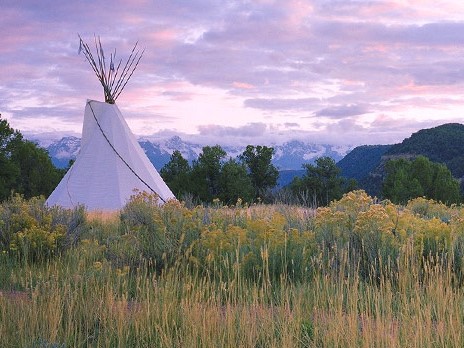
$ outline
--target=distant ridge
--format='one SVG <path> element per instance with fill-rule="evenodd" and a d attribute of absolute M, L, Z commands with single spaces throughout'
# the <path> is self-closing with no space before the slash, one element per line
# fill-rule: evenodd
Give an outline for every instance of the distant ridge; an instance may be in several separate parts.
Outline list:
<path fill-rule="evenodd" d="M 381 191 L 382 182 L 385 175 L 385 164 L 388 160 L 400 158 L 413 159 L 420 155 L 422 155 L 434 162 L 445 164 L 450 170 L 454 177 L 464 182 L 464 125 L 457 123 L 450 123 L 427 129 L 423 129 L 414 133 L 408 138 L 404 139 L 400 144 L 388 145 L 359 146 L 355 148 L 337 164 L 342 169 L 342 175 L 348 178 L 355 178 L 358 182 L 361 188 L 365 189 L 370 195 L 380 195 Z"/>
<path fill-rule="evenodd" d="M 411 137 L 404 139 L 402 143 L 394 145 L 389 149 L 385 155 L 392 157 L 399 156 L 411 156 L 415 157 L 422 155 L 430 159 L 431 161 L 445 164 L 456 178 L 462 178 L 464 175 L 464 125 L 457 123 L 450 123 L 428 129 L 423 129 L 411 135 Z"/>
<path fill-rule="evenodd" d="M 341 175 L 347 178 L 354 178 L 359 182 L 369 175 L 370 172 L 372 171 L 380 164 L 382 156 L 393 146 L 391 145 L 363 145 L 355 148 L 336 164 L 341 170 Z"/>

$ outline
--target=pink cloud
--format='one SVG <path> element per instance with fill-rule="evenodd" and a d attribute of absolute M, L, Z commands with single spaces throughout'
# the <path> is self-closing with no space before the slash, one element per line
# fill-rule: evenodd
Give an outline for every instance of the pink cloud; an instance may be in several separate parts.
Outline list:
<path fill-rule="evenodd" d="M 163 29 L 159 30 L 156 30 L 147 34 L 145 37 L 146 38 L 151 42 L 157 45 L 161 42 L 165 43 L 168 42 L 172 42 L 177 40 L 179 36 L 179 32 L 177 30 L 173 29 Z"/>
<path fill-rule="evenodd" d="M 286 4 L 288 9 L 287 22 L 290 26 L 294 27 L 298 27 L 302 25 L 308 21 L 310 15 L 314 12 L 314 6 L 307 1 L 299 0 L 290 0 L 286 2 Z"/>
<path fill-rule="evenodd" d="M 254 85 L 245 82 L 241 82 L 235 81 L 232 84 L 232 85 L 234 88 L 243 89 L 252 89 L 256 87 Z"/>
<path fill-rule="evenodd" d="M 377 114 L 413 120 L 434 113 L 436 118 L 458 113 L 464 85 L 464 70 L 461 65 L 464 54 L 464 8 L 460 1 L 442 1 L 439 6 L 432 0 L 417 1 L 409 0 L 350 1 L 302 0 L 275 1 L 271 0 L 214 2 L 201 0 L 181 1 L 163 1 L 137 0 L 136 4 L 118 0 L 104 0 L 85 3 L 74 1 L 5 0 L 2 4 L 0 35 L 0 82 L 2 105 L 28 104 L 30 108 L 22 110 L 4 110 L 4 114 L 33 117 L 40 107 L 41 116 L 69 114 L 69 107 L 63 107 L 60 99 L 80 110 L 85 97 L 101 98 L 101 88 L 86 63 L 77 53 L 77 31 L 92 42 L 94 33 L 101 36 L 105 49 L 117 48 L 119 57 L 127 57 L 136 40 L 146 51 L 138 69 L 121 97 L 122 104 L 133 104 L 133 110 L 142 110 L 144 120 L 163 114 L 171 123 L 156 126 L 172 128 L 174 120 L 195 110 L 201 110 L 196 117 L 176 125 L 180 129 L 190 128 L 194 133 L 199 125 L 217 122 L 223 126 L 233 112 L 237 119 L 251 119 L 268 124 L 267 133 L 276 125 L 299 123 L 302 132 L 313 129 L 317 112 L 333 117 L 321 117 L 319 130 L 332 136 L 345 128 L 371 136 L 377 131 L 383 134 L 386 122 L 374 122 L 368 130 L 365 120 Z M 393 132 L 404 124 L 392 122 L 389 129 Z M 334 122 L 350 117 L 352 123 Z M 334 123 L 338 125 L 331 128 L 326 125 Z"/>

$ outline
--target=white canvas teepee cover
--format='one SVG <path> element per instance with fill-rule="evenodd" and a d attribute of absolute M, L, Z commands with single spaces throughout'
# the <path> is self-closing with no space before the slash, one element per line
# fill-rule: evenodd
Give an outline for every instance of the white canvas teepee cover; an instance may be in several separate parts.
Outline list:
<path fill-rule="evenodd" d="M 162 202 L 175 198 L 171 191 L 148 159 L 129 128 L 116 104 L 111 104 L 95 101 L 87 101 L 85 111 L 80 152 L 72 166 L 45 203 L 50 206 L 56 205 L 68 208 L 72 208 L 78 205 L 83 205 L 90 210 L 116 210 L 123 207 L 135 190 L 158 194 Z"/>

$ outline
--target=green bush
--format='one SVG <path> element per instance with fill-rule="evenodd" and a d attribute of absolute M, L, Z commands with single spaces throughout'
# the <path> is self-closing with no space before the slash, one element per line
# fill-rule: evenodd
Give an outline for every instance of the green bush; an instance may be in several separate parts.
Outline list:
<path fill-rule="evenodd" d="M 122 236 L 118 238 L 117 243 L 123 245 L 127 244 L 127 248 L 119 247 L 119 258 L 124 258 L 128 261 L 137 262 L 136 257 L 144 259 L 154 265 L 157 271 L 161 271 L 165 267 L 172 265 L 190 249 L 192 244 L 200 237 L 200 216 L 195 213 L 195 209 L 190 210 L 180 203 L 174 200 L 160 206 L 157 196 L 142 192 L 134 195 L 122 210 L 120 216 L 122 231 Z M 114 251 L 116 246 L 109 246 L 109 252 Z"/>
<path fill-rule="evenodd" d="M 33 261 L 43 260 L 60 252 L 76 242 L 84 225 L 84 211 L 81 206 L 73 210 L 69 210 L 56 207 L 51 208 L 46 206 L 43 197 L 37 197 L 27 200 L 22 195 L 14 195 L 0 205 L 0 250 L 9 253 L 19 256 L 22 260 Z"/>

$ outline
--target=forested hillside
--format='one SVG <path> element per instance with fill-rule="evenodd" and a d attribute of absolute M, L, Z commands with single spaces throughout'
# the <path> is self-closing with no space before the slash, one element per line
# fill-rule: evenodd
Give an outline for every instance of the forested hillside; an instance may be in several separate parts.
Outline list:
<path fill-rule="evenodd" d="M 357 180 L 360 188 L 365 189 L 370 195 L 382 195 L 382 184 L 386 175 L 386 163 L 391 160 L 396 160 L 400 159 L 413 160 L 419 156 L 423 156 L 436 163 L 444 164 L 451 172 L 455 178 L 460 179 L 464 177 L 464 124 L 451 123 L 428 129 L 424 129 L 412 134 L 409 138 L 404 139 L 401 143 L 393 145 L 360 146 L 354 149 L 344 158 L 336 164 L 342 169 L 342 176 L 349 178 L 353 178 Z"/>
<path fill-rule="evenodd" d="M 351 178 L 355 179 L 359 182 L 363 179 L 380 164 L 382 156 L 389 150 L 392 145 L 363 145 L 355 148 L 336 164 L 341 170 L 341 175 L 347 178 Z"/>
<path fill-rule="evenodd" d="M 424 129 L 412 134 L 411 137 L 405 139 L 402 143 L 394 145 L 388 150 L 386 154 L 399 156 L 404 155 L 422 155 L 430 159 L 431 161 L 445 164 L 450 170 L 455 178 L 459 178 L 464 176 L 464 124 L 451 123 L 428 129 Z"/>

